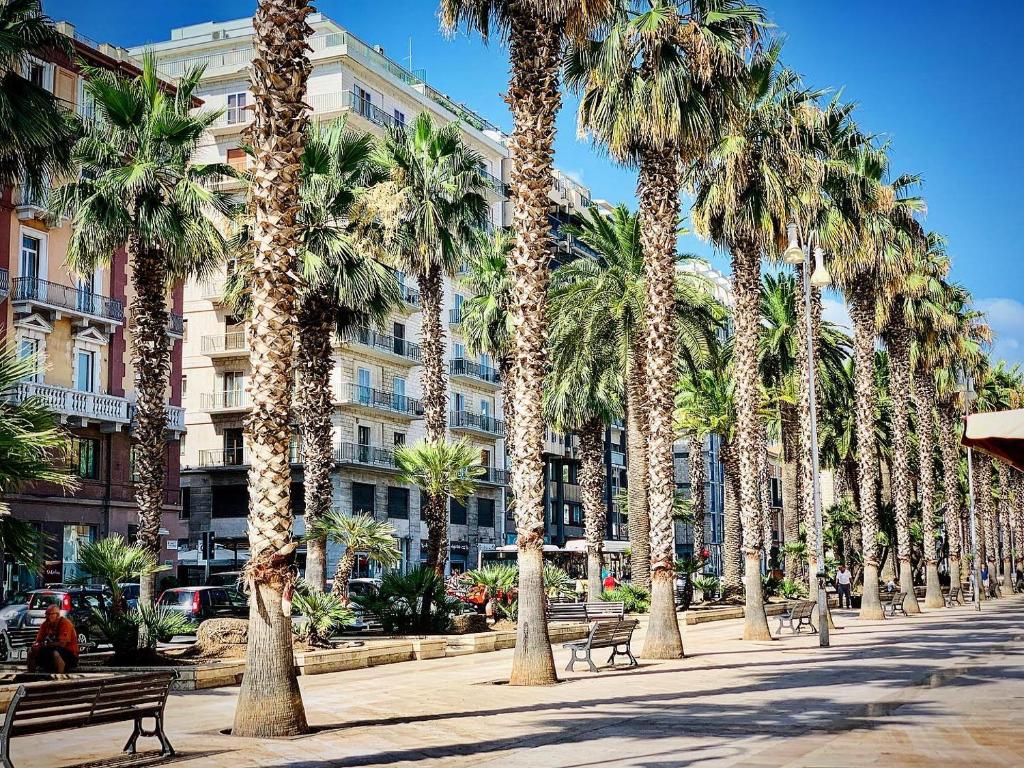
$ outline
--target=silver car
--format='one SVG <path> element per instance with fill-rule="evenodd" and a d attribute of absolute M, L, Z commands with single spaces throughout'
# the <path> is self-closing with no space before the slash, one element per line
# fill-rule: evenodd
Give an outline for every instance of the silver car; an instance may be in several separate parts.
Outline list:
<path fill-rule="evenodd" d="M 0 621 L 2 621 L 4 626 L 11 628 L 16 628 L 21 626 L 24 620 L 27 610 L 30 593 L 25 591 L 20 591 L 10 595 L 8 599 L 0 610 Z"/>

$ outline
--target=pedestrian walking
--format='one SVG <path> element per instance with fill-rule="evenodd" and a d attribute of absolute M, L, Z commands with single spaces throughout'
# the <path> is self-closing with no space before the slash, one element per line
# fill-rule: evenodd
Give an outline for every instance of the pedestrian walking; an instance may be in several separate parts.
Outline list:
<path fill-rule="evenodd" d="M 851 574 L 846 568 L 844 564 L 840 564 L 836 576 L 836 583 L 840 608 L 844 607 L 843 601 L 845 595 L 846 608 L 852 608 L 852 578 Z"/>

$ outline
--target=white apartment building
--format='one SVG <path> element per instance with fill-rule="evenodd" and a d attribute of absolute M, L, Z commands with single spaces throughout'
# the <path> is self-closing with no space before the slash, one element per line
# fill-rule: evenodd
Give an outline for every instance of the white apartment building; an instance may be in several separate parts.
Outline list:
<path fill-rule="evenodd" d="M 419 406 L 421 391 L 419 295 L 412 281 L 405 281 L 406 304 L 381 328 L 362 328 L 335 341 L 333 381 L 335 456 L 334 505 L 346 513 L 365 512 L 392 523 L 398 531 L 405 569 L 421 562 L 426 531 L 419 521 L 419 491 L 397 483 L 393 452 L 395 445 L 415 442 L 425 434 Z M 219 544 L 211 561 L 216 570 L 229 570 L 246 559 L 247 458 L 241 423 L 249 408 L 244 386 L 249 370 L 245 325 L 220 302 L 223 277 L 210 283 L 186 285 L 183 304 L 187 327 L 183 352 L 183 395 L 188 433 L 181 450 L 183 502 L 191 513 L 189 542 L 182 542 L 178 562 L 189 569 L 188 578 L 198 578 L 205 563 L 196 545 L 203 532 L 212 530 Z M 312 68 L 307 97 L 314 119 L 326 121 L 345 116 L 350 128 L 378 134 L 427 110 L 440 124 L 459 120 L 467 143 L 482 156 L 483 170 L 491 177 L 490 223 L 496 227 L 508 223 L 506 138 L 499 128 L 449 97 L 320 13 L 308 19 L 315 32 L 310 40 Z M 476 566 L 478 552 L 504 543 L 506 472 L 499 371 L 487 356 L 469 356 L 459 330 L 465 292 L 457 280 L 446 282 L 444 303 L 449 381 L 449 427 L 453 437 L 467 437 L 478 449 L 489 471 L 465 506 L 452 502 L 449 561 L 460 570 Z M 232 21 L 203 23 L 172 30 L 170 40 L 132 49 L 136 54 L 152 50 L 161 71 L 177 77 L 198 64 L 207 67 L 197 94 L 208 108 L 225 110 L 204 144 L 202 160 L 228 162 L 244 168 L 243 130 L 252 118 L 248 68 L 253 56 L 251 18 Z M 568 253 L 576 246 L 558 232 L 560 225 L 593 204 L 586 188 L 558 173 L 552 195 L 552 228 L 561 251 Z M 293 495 L 298 532 L 302 532 L 302 458 L 295 441 Z M 328 566 L 332 570 L 341 552 L 331 547 Z M 372 566 L 360 562 L 360 576 Z"/>

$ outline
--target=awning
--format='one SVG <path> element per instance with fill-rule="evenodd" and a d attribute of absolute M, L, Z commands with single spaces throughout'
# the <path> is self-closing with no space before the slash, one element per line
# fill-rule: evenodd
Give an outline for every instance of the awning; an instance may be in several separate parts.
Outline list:
<path fill-rule="evenodd" d="M 967 417 L 962 444 L 1004 461 L 1024 473 L 1024 409 L 972 414 Z"/>
<path fill-rule="evenodd" d="M 627 551 L 629 547 L 629 541 L 611 540 L 604 540 L 603 545 L 603 550 L 606 554 L 623 553 Z M 585 552 L 587 549 L 587 543 L 585 539 L 573 539 L 566 542 L 565 547 L 565 551 Z"/>

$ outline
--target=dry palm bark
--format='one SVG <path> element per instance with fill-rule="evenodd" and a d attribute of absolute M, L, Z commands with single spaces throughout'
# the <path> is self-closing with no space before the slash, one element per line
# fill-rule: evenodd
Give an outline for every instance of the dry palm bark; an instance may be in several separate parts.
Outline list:
<path fill-rule="evenodd" d="M 580 485 L 583 507 L 587 548 L 588 600 L 595 601 L 600 599 L 603 589 L 601 576 L 603 549 L 607 513 L 604 501 L 604 433 L 603 424 L 599 421 L 591 421 L 578 433 L 580 466 Z"/>
<path fill-rule="evenodd" d="M 879 469 L 875 439 L 875 415 L 877 408 L 874 367 L 875 347 L 875 302 L 870 283 L 862 282 L 849 292 L 850 315 L 854 331 L 854 377 L 858 472 L 864 577 L 862 604 L 859 616 L 863 619 L 882 619 L 883 615 L 879 592 L 879 548 L 877 538 L 879 527 L 877 500 L 879 481 Z"/>
<path fill-rule="evenodd" d="M 955 410 L 955 405 L 949 402 L 941 402 L 938 407 L 939 437 L 943 469 L 943 487 L 945 502 L 945 518 L 951 586 L 961 585 L 963 580 L 962 565 L 962 551 L 961 520 L 963 513 L 963 504 L 959 485 L 960 447 L 958 430 L 959 417 Z"/>
<path fill-rule="evenodd" d="M 759 309 L 761 276 L 759 250 L 754 242 L 738 243 L 732 251 L 732 283 L 734 299 L 734 337 L 733 342 L 736 414 L 737 418 L 735 448 L 739 474 L 740 516 L 742 524 L 742 547 L 745 561 L 744 578 L 745 597 L 743 638 L 747 640 L 771 639 L 763 604 L 762 584 L 760 574 L 762 540 L 759 456 L 764 427 L 760 415 L 760 396 L 758 358 Z"/>
<path fill-rule="evenodd" d="M 767 450 L 767 435 L 763 429 L 761 435 L 761 444 L 759 448 L 759 481 L 761 509 L 762 547 L 766 556 L 770 551 L 773 538 L 770 476 L 770 461 Z"/>
<path fill-rule="evenodd" d="M 691 436 L 689 443 L 689 455 L 691 498 L 691 506 L 694 515 L 693 530 L 693 549 L 695 557 L 699 557 L 706 545 L 705 525 L 707 504 L 706 497 L 707 469 L 705 463 L 703 451 L 703 440 L 699 437 Z"/>
<path fill-rule="evenodd" d="M 647 348 L 646 382 L 648 406 L 648 455 L 651 591 L 650 620 L 642 652 L 645 658 L 681 658 L 683 646 L 675 609 L 675 535 L 673 515 L 675 487 L 673 447 L 675 437 L 673 423 L 675 386 L 677 379 L 674 318 L 675 304 L 676 223 L 679 215 L 680 174 L 676 151 L 671 148 L 646 152 L 641 158 L 638 183 L 639 209 L 646 278 Z"/>
<path fill-rule="evenodd" d="M 136 234 L 140 227 L 134 226 L 127 247 L 129 262 L 132 266 L 132 282 L 135 294 L 130 306 L 131 357 L 136 376 L 137 397 L 132 434 L 133 438 L 135 469 L 138 479 L 135 486 L 136 501 L 139 512 L 138 541 L 158 559 L 160 550 L 159 532 L 165 494 L 166 450 L 165 433 L 167 418 L 164 401 L 168 383 L 170 364 L 166 294 L 167 276 L 165 256 L 159 249 L 142 247 Z M 155 573 L 140 576 L 140 605 L 152 605 L 155 597 L 154 591 Z"/>
<path fill-rule="evenodd" d="M 807 572 L 809 599 L 816 600 L 818 584 L 816 576 L 817 564 L 817 540 L 814 511 L 813 460 L 811 441 L 811 412 L 807 351 L 807 330 L 805 322 L 798 322 L 796 330 L 797 345 L 794 360 L 794 367 L 798 377 L 797 381 L 799 432 L 795 442 L 798 458 L 796 484 L 799 503 L 799 515 L 794 515 L 797 528 L 802 520 L 804 526 L 808 567 Z M 812 331 L 815 348 L 817 347 L 817 331 L 820 326 L 820 292 L 812 291 Z M 803 286 L 803 265 L 796 267 L 796 282 L 798 286 Z M 815 297 L 819 300 L 816 306 Z"/>
<path fill-rule="evenodd" d="M 992 485 L 993 474 L 991 459 L 984 454 L 975 452 L 973 456 L 973 462 L 975 475 L 974 486 L 979 563 L 987 565 L 990 583 L 996 579 L 996 554 L 993 535 L 995 527 L 993 523 Z"/>
<path fill-rule="evenodd" d="M 509 40 L 511 75 L 506 99 L 513 116 L 513 130 L 508 143 L 511 155 L 512 227 L 516 234 L 508 264 L 514 295 L 510 311 L 514 332 L 510 371 L 515 409 L 511 486 L 515 498 L 519 556 L 519 612 L 516 643 L 510 685 L 547 685 L 557 681 L 546 621 L 542 550 L 544 538 L 544 487 L 542 385 L 545 372 L 545 308 L 551 245 L 548 213 L 552 183 L 555 118 L 561 103 L 560 84 L 562 30 L 558 24 L 549 23 L 529 6 L 516 4 L 510 11 Z"/>
<path fill-rule="evenodd" d="M 791 544 L 799 541 L 800 510 L 798 480 L 798 473 L 800 468 L 799 455 L 799 420 L 796 406 L 784 402 L 780 408 L 782 461 L 783 544 Z M 785 578 L 794 580 L 799 578 L 801 564 L 795 556 L 786 556 L 785 561 Z"/>
<path fill-rule="evenodd" d="M 1010 481 L 1009 477 L 1010 467 L 1001 461 L 997 461 L 997 472 L 999 483 L 999 498 L 997 507 L 999 520 L 999 532 L 1002 546 L 1001 550 L 1002 580 L 1003 585 L 1009 590 L 1011 584 L 1013 571 L 1010 548 L 1010 512 L 1011 508 L 1010 497 Z"/>
<path fill-rule="evenodd" d="M 1015 470 L 1012 474 L 1015 491 L 1013 503 L 1013 517 L 1012 532 L 1016 543 L 1013 567 L 1013 578 L 1016 583 L 1016 570 L 1021 559 L 1021 549 L 1024 545 L 1024 473 Z"/>
<path fill-rule="evenodd" d="M 916 407 L 917 423 L 919 475 L 918 489 L 922 515 L 923 546 L 926 571 L 926 583 L 925 608 L 944 608 L 944 601 L 939 580 L 939 555 L 934 522 L 935 508 L 935 486 L 934 457 L 936 446 L 935 431 L 936 427 L 935 412 L 936 395 L 933 377 L 929 372 L 918 371 L 913 377 L 913 396 Z"/>
<path fill-rule="evenodd" d="M 357 550 L 351 546 L 346 546 L 342 556 L 337 563 L 332 584 L 331 594 L 342 599 L 347 603 L 349 599 L 349 583 L 351 574 L 356 562 L 358 554 Z"/>
<path fill-rule="evenodd" d="M 637 329 L 637 336 L 633 341 L 628 363 L 627 398 L 627 485 L 628 532 L 630 543 L 630 580 L 632 585 L 646 589 L 651 587 L 650 554 L 650 535 L 647 431 L 648 433 L 648 407 L 645 380 L 646 358 L 646 328 Z"/>
<path fill-rule="evenodd" d="M 742 576 L 740 498 L 738 462 L 733 445 L 722 443 L 721 456 L 724 467 L 723 538 L 722 567 L 723 571 L 721 591 L 723 599 L 737 597 L 743 593 Z"/>
<path fill-rule="evenodd" d="M 331 475 L 333 462 L 332 415 L 333 409 L 330 376 L 333 367 L 332 340 L 334 321 L 331 302 L 325 291 L 308 294 L 300 303 L 297 314 L 299 334 L 296 362 L 298 381 L 295 399 L 302 443 L 303 478 L 305 490 L 304 524 L 307 531 L 320 519 L 331 510 L 333 493 Z M 326 585 L 326 539 L 320 538 L 307 541 L 305 580 L 323 590 Z"/>
<path fill-rule="evenodd" d="M 912 488 L 910 461 L 911 442 L 909 417 L 910 411 L 911 367 L 910 349 L 912 340 L 910 330 L 901 322 L 896 320 L 888 336 L 890 383 L 892 444 L 892 495 L 897 534 L 896 551 L 899 564 L 899 579 L 900 591 L 907 593 L 903 608 L 909 614 L 921 613 L 915 593 L 913 581 L 910 523 L 910 511 Z"/>
<path fill-rule="evenodd" d="M 238 697 L 233 734 L 247 737 L 291 736 L 309 730 L 294 668 L 289 597 L 294 577 L 293 519 L 290 500 L 291 475 L 289 457 L 295 316 L 300 175 L 304 131 L 309 120 L 304 99 L 310 68 L 307 39 L 313 31 L 305 20 L 313 10 L 306 0 L 260 0 L 254 19 L 251 89 L 255 100 L 250 137 L 254 152 L 249 200 L 254 248 L 251 282 L 250 363 L 253 372 L 250 381 L 252 410 L 246 421 L 245 441 L 250 455 L 248 528 L 251 557 L 244 574 L 251 593 L 246 671 Z"/>

